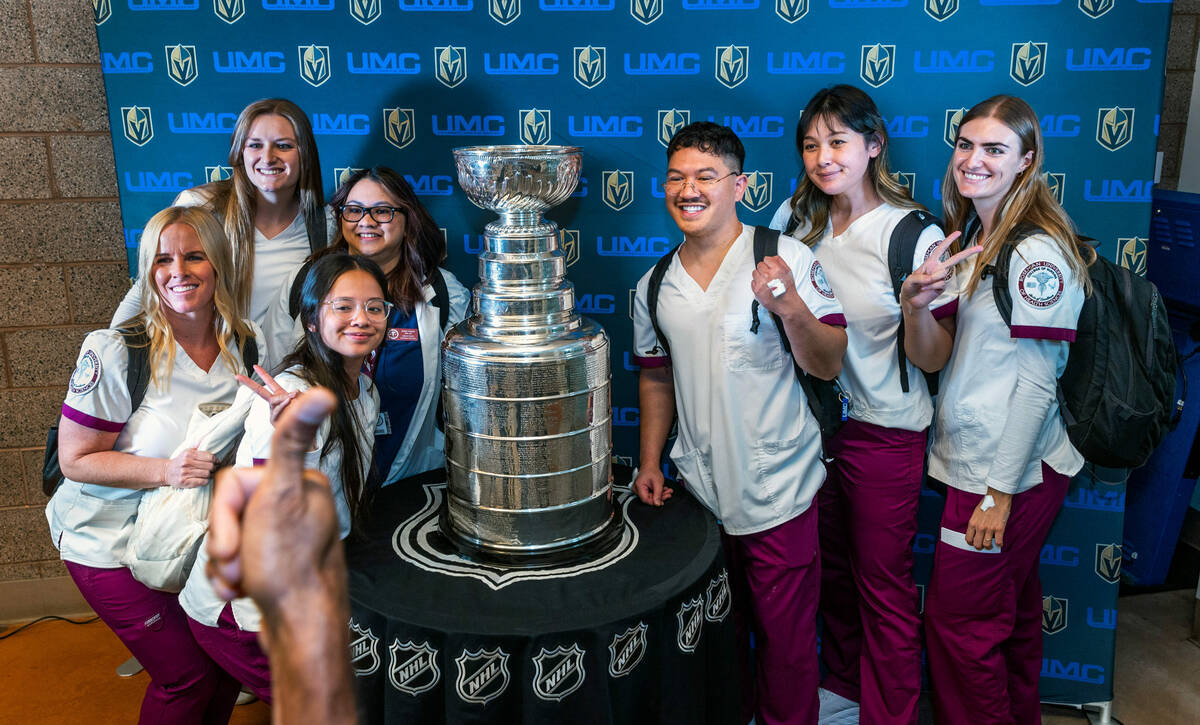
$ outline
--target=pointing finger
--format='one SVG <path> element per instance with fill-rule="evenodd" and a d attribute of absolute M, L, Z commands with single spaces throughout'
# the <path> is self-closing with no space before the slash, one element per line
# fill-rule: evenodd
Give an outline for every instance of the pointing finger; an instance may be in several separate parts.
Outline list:
<path fill-rule="evenodd" d="M 336 403 L 333 393 L 326 388 L 316 387 L 309 390 L 288 405 L 276 423 L 271 446 L 271 456 L 266 466 L 269 477 L 284 487 L 298 487 L 303 476 L 305 453 L 311 449 L 319 426 L 332 411 Z"/>

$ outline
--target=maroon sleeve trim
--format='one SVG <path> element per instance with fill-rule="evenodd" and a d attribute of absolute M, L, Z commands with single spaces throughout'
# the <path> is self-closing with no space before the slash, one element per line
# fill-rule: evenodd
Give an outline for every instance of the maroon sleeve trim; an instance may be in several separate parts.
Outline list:
<path fill-rule="evenodd" d="M 75 409 L 64 403 L 61 411 L 63 416 L 72 421 L 86 427 L 105 432 L 121 432 L 126 424 L 109 421 L 89 415 Z"/>
<path fill-rule="evenodd" d="M 654 368 L 665 367 L 671 364 L 669 356 L 651 357 L 645 357 L 634 355 L 633 360 L 635 364 L 642 368 Z"/>
<path fill-rule="evenodd" d="M 956 314 L 959 304 L 958 297 L 939 307 L 932 310 L 932 314 L 935 319 L 940 320 Z"/>
<path fill-rule="evenodd" d="M 1036 326 L 1013 325 L 1010 329 L 1010 338 L 1037 339 L 1059 341 L 1074 342 L 1076 338 L 1076 331 L 1072 329 Z"/>
<path fill-rule="evenodd" d="M 845 327 L 848 325 L 844 314 L 837 313 L 824 316 L 818 319 L 822 323 L 835 326 Z"/>

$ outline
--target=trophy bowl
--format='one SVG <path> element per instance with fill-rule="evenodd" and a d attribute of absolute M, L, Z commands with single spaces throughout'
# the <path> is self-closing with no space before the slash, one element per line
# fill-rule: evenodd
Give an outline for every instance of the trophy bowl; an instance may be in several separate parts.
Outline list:
<path fill-rule="evenodd" d="M 564 201 L 577 187 L 581 166 L 581 150 L 575 146 L 529 145 L 494 145 L 455 148 L 453 152 L 460 184 L 473 204 L 503 215 L 524 212 L 539 213 Z"/>

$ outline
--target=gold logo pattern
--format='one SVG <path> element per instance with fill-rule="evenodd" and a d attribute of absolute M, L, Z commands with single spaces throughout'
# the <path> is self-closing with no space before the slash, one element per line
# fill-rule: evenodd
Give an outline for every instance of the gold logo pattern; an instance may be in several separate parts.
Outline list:
<path fill-rule="evenodd" d="M 574 48 L 574 77 L 580 84 L 589 89 L 594 88 L 606 79 L 606 47 L 587 46 Z"/>
<path fill-rule="evenodd" d="M 331 75 L 329 46 L 307 45 L 309 46 L 298 46 L 300 72 L 301 78 L 314 87 L 318 87 L 327 81 Z"/>
<path fill-rule="evenodd" d="M 131 106 L 129 107 L 121 107 L 122 124 L 125 138 L 139 147 L 143 146 L 153 138 L 154 134 L 150 107 Z"/>
<path fill-rule="evenodd" d="M 615 211 L 619 211 L 630 205 L 634 198 L 634 187 L 635 173 L 630 171 L 615 170 L 609 171 L 602 171 L 602 183 L 603 191 L 602 196 L 604 203 Z"/>
<path fill-rule="evenodd" d="M 198 66 L 195 46 L 189 45 L 169 45 L 164 47 L 166 58 L 167 74 L 170 79 L 182 86 L 187 86 L 198 77 Z"/>
<path fill-rule="evenodd" d="M 888 82 L 894 76 L 895 58 L 896 49 L 894 45 L 886 45 L 878 44 L 861 46 L 860 77 L 871 86 L 877 88 Z"/>
<path fill-rule="evenodd" d="M 1097 142 L 1104 148 L 1111 151 L 1116 151 L 1129 143 L 1132 138 L 1135 108 L 1118 107 L 1101 107 L 1098 111 L 1098 116 L 1096 138 Z"/>
<path fill-rule="evenodd" d="M 551 113 L 549 109 L 519 109 L 519 132 L 521 141 L 526 144 L 535 145 L 542 145 L 550 143 L 551 133 Z"/>
<path fill-rule="evenodd" d="M 214 13 L 218 18 L 227 23 L 232 24 L 238 21 L 245 13 L 245 4 L 244 0 L 213 0 L 213 5 Z"/>
<path fill-rule="evenodd" d="M 748 78 L 749 70 L 749 46 L 734 46 L 716 46 L 716 60 L 715 77 L 723 85 L 729 88 L 733 88 L 739 85 Z"/>
<path fill-rule="evenodd" d="M 446 46 L 442 47 L 435 47 L 435 75 L 438 81 L 449 88 L 453 88 L 461 84 L 467 77 L 466 49 L 462 46 Z"/>
<path fill-rule="evenodd" d="M 383 113 L 385 139 L 398 149 L 402 149 L 411 143 L 415 138 L 415 114 L 413 109 L 399 108 L 384 108 Z"/>
<path fill-rule="evenodd" d="M 352 18 L 364 25 L 369 25 L 381 17 L 381 0 L 350 0 L 349 5 L 349 11 Z"/>

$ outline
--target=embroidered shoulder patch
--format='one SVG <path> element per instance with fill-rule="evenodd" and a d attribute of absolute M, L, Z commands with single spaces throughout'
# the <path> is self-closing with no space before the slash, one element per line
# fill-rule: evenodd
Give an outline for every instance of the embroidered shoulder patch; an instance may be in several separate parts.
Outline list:
<path fill-rule="evenodd" d="M 819 294 L 828 299 L 834 299 L 835 295 L 831 286 L 828 282 L 820 262 L 815 260 L 810 269 L 810 280 L 813 286 Z"/>
<path fill-rule="evenodd" d="M 1018 288 L 1023 301 L 1036 308 L 1047 308 L 1058 302 L 1061 298 L 1063 293 L 1064 281 L 1063 275 L 1056 265 L 1047 261 L 1037 261 L 1028 265 L 1020 274 L 1018 278 Z"/>
<path fill-rule="evenodd" d="M 95 352 L 89 348 L 81 357 L 69 381 L 69 391 L 73 394 L 79 395 L 88 393 L 96 387 L 102 372 L 102 366 L 99 358 Z"/>

